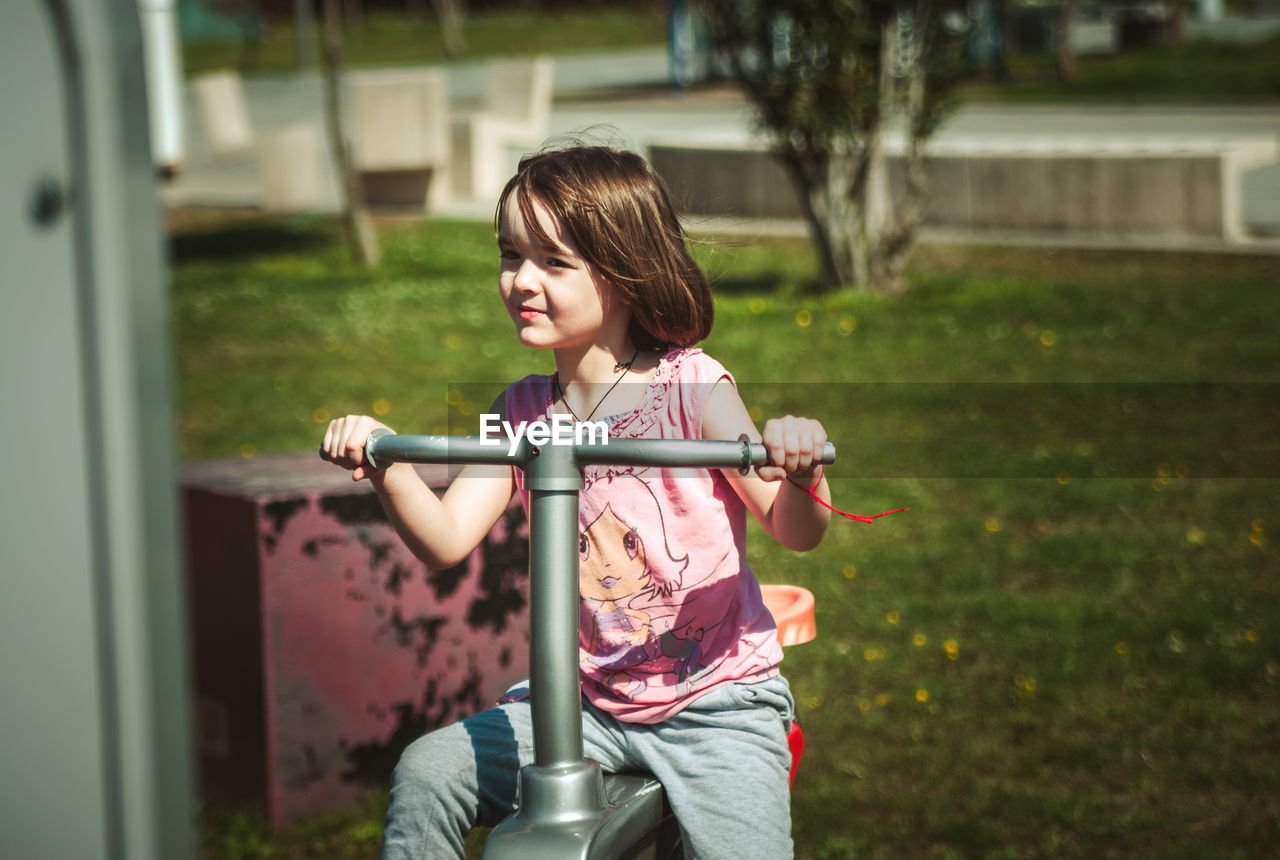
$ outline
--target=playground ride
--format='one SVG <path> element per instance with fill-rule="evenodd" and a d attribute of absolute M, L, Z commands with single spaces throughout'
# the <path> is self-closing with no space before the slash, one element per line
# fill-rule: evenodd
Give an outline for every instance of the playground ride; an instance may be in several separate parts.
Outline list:
<path fill-rule="evenodd" d="M 529 493 L 530 545 L 530 678 L 535 760 L 520 773 L 519 807 L 488 835 L 484 857 L 529 860 L 567 860 L 571 858 L 680 858 L 680 831 L 658 781 L 645 774 L 605 774 L 597 763 L 584 757 L 578 663 L 578 506 L 583 466 L 602 464 L 694 468 L 736 468 L 743 473 L 768 461 L 765 446 L 742 437 L 738 441 L 621 439 L 538 445 L 523 437 L 511 448 L 475 437 L 409 436 L 379 430 L 371 434 L 365 448 L 365 461 L 376 470 L 392 463 L 507 464 L 522 468 Z M 787 586 L 765 586 L 765 600 L 778 623 L 784 645 L 813 638 L 813 597 L 806 590 Z M 793 755 L 792 782 L 803 747 L 803 736 L 794 722 L 789 742 Z M 836 449 L 828 442 L 820 462 L 833 463 Z"/>

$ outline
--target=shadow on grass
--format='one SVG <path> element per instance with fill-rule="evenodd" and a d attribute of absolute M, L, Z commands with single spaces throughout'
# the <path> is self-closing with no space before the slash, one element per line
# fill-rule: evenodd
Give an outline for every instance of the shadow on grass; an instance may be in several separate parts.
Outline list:
<path fill-rule="evenodd" d="M 750 274 L 738 274 L 716 277 L 712 276 L 712 288 L 714 293 L 726 296 L 746 296 L 757 295 L 780 296 L 810 295 L 823 292 L 823 284 L 818 278 L 798 278 L 791 274 L 780 271 L 762 271 Z"/>
<path fill-rule="evenodd" d="M 185 230 L 172 233 L 169 239 L 170 261 L 176 265 L 207 261 L 211 262 L 248 259 L 268 255 L 316 251 L 333 244 L 335 237 L 330 226 L 318 221 L 272 221 L 255 219 L 212 228 Z"/>

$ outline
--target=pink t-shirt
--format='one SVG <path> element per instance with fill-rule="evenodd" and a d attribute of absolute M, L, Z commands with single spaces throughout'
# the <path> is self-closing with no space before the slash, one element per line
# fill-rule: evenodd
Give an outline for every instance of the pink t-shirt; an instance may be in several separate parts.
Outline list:
<path fill-rule="evenodd" d="M 675 714 L 697 697 L 731 682 L 755 682 L 776 676 L 782 656 L 775 625 L 745 558 L 746 507 L 719 471 L 608 466 L 587 467 L 580 499 L 580 678 L 583 693 L 592 704 L 624 721 L 655 724 Z M 664 355 L 638 406 L 612 424 L 610 437 L 699 439 L 706 399 L 717 380 L 733 378 L 721 364 L 697 349 L 676 349 Z M 550 376 L 532 375 L 508 387 L 504 406 L 511 423 L 547 419 L 553 395 Z M 515 478 L 527 510 L 529 498 L 519 469 Z"/>

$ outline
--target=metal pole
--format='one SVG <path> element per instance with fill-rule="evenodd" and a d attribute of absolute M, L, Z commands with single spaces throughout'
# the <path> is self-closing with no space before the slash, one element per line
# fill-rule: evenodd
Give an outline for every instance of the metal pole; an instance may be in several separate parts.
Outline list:
<path fill-rule="evenodd" d="M 579 589 L 577 577 L 578 509 L 579 495 L 577 491 L 532 490 L 530 502 L 531 557 L 530 658 L 531 689 L 537 691 L 531 702 L 535 747 L 535 764 L 556 765 L 580 762 L 583 757 L 580 693 L 578 674 L 578 617 Z"/>
<path fill-rule="evenodd" d="M 540 448 L 529 447 L 525 466 L 526 484 L 530 492 L 531 612 L 530 663 L 535 750 L 536 765 L 558 765 L 582 762 L 583 757 L 580 684 L 578 670 L 579 627 L 578 540 L 578 501 L 583 481 L 571 446 L 547 445 Z"/>

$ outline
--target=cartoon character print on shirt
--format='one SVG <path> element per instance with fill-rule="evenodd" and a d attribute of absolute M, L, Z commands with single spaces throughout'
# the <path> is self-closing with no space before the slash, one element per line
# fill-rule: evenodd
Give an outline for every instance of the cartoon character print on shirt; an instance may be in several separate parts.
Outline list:
<path fill-rule="evenodd" d="M 631 700 L 647 686 L 645 676 L 672 674 L 681 682 L 688 681 L 709 667 L 702 665 L 700 644 L 706 631 L 691 621 L 677 622 L 678 608 L 672 594 L 697 583 L 686 581 L 690 560 L 688 554 L 677 556 L 671 548 L 661 505 L 646 481 L 633 472 L 588 478 L 588 486 L 605 484 L 611 500 L 579 534 L 581 615 L 585 659 L 605 671 L 599 682 L 613 696 Z"/>

